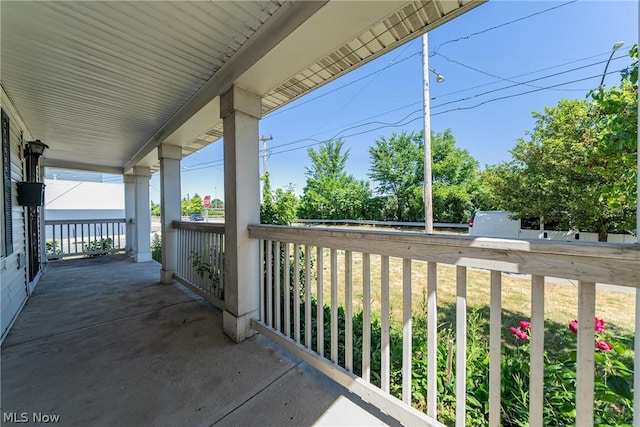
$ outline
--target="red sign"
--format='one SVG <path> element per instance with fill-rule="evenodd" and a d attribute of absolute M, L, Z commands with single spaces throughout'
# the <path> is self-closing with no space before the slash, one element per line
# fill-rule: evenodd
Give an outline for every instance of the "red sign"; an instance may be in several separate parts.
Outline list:
<path fill-rule="evenodd" d="M 211 204 L 211 199 L 210 195 L 206 195 L 204 198 L 204 207 L 205 209 L 209 209 Z"/>

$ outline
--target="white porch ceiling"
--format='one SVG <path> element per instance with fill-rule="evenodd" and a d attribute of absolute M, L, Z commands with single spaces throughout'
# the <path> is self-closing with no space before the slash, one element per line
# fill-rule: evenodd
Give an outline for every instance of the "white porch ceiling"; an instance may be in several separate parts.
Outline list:
<path fill-rule="evenodd" d="M 263 113 L 269 112 L 364 63 L 478 5 L 483 1 L 465 0 L 362 2 L 336 1 L 297 2 L 274 0 L 226 2 L 122 2 L 100 1 L 74 2 L 0 2 L 1 31 L 0 82 L 28 126 L 31 136 L 42 140 L 51 147 L 45 154 L 46 164 L 59 167 L 124 172 L 134 166 L 142 165 L 157 169 L 155 148 L 164 141 L 179 145 L 187 155 L 220 138 L 222 126 L 219 116 L 218 96 L 234 82 L 263 97 Z"/>

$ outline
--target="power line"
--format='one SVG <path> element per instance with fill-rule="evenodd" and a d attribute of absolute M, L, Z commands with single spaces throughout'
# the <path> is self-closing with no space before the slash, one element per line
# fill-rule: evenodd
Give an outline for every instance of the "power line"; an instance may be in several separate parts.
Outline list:
<path fill-rule="evenodd" d="M 378 123 L 382 126 L 346 135 L 341 135 L 346 129 L 332 137 L 324 140 L 319 140 L 312 138 L 305 138 L 296 142 L 311 141 L 315 142 L 301 146 L 273 152 L 272 155 L 282 154 L 288 152 L 294 151 L 319 145 L 332 140 L 339 136 L 341 139 L 353 137 L 383 129 L 404 126 L 423 118 L 421 116 L 405 121 L 411 116 L 418 113 L 422 113 L 422 109 L 418 109 L 407 115 L 400 120 L 393 123 L 375 122 L 371 122 L 361 125 L 363 126 Z M 529 91 L 508 95 L 487 100 L 471 106 L 454 108 L 440 112 L 432 113 L 432 116 L 434 116 L 456 111 L 468 110 L 476 108 L 489 103 L 501 100 L 508 99 L 565 85 L 600 77 L 600 74 L 544 87 L 537 88 Z M 209 168 L 215 166 L 206 166 L 192 169 L 189 171 L 194 171 Z M 211 162 L 212 163 L 217 162 L 223 164 L 223 160 L 219 159 Z M 608 72 L 607 74 L 619 73 L 621 70 Z M 280 147 L 294 144 L 292 143 L 288 143 L 277 146 Z M 355 128 L 360 126 L 353 126 L 347 129 Z M 432 108 L 440 107 L 442 105 L 437 105 Z"/>
<path fill-rule="evenodd" d="M 297 108 L 312 102 L 348 87 L 370 77 L 380 73 L 392 67 L 408 60 L 421 54 L 423 52 L 419 51 L 413 53 L 406 57 L 398 60 L 394 60 L 389 64 L 383 67 L 333 89 L 329 91 L 288 107 L 268 114 L 265 119 L 271 118 L 283 113 Z M 506 78 L 486 73 L 482 71 L 447 57 L 438 53 L 433 53 L 441 56 L 446 59 L 456 63 L 462 66 L 502 80 L 510 81 L 513 79 L 553 69 L 605 55 L 609 55 L 608 51 L 594 55 L 543 68 L 514 76 Z M 479 88 L 496 84 L 499 82 L 490 82 L 484 84 L 458 90 L 430 98 L 433 100 Z M 580 89 L 564 89 L 571 91 L 576 91 Z"/>
<path fill-rule="evenodd" d="M 515 94 L 507 95 L 501 97 L 495 98 L 481 102 L 472 106 L 455 108 L 431 114 L 436 115 L 444 114 L 449 112 L 472 109 L 494 101 L 502 100 L 524 95 L 549 89 L 562 85 L 571 84 L 592 79 L 601 77 L 601 73 L 593 76 L 583 78 L 546 87 L 542 87 L 534 89 L 528 91 Z M 622 70 L 613 71 L 606 73 L 606 75 L 621 72 Z"/>
<path fill-rule="evenodd" d="M 346 62 L 350 64 L 354 62 L 348 56 L 356 56 L 355 52 L 349 49 L 349 52 L 337 57 L 338 58 L 332 57 L 333 62 L 327 64 L 323 64 L 324 68 L 309 75 L 305 75 L 304 80 L 312 80 L 312 77 L 317 76 L 324 70 L 332 66 L 336 66 L 342 69 L 337 74 L 339 74 L 344 71 L 339 62 Z M 410 22 L 414 19 L 414 15 L 418 15 L 422 12 L 422 8 L 416 8 L 414 11 L 406 15 L 395 24 L 395 26 L 388 28 L 362 45 L 359 49 L 368 48 L 368 45 L 372 43 L 379 43 L 379 37 L 386 34 L 391 34 L 393 29 L 399 24 L 402 24 L 406 22 Z M 309 86 L 302 81 L 296 79 L 295 82 L 288 84 L 284 84 L 277 88 L 274 93 L 279 94 L 297 86 L 302 86 L 306 91 L 317 84 Z M 321 77 L 321 81 L 325 79 Z"/>
<path fill-rule="evenodd" d="M 347 106 L 355 99 L 368 87 L 378 78 L 384 73 L 385 69 L 370 80 L 355 94 L 351 96 L 351 98 L 335 111 L 333 115 L 321 126 L 317 129 L 319 130 L 323 128 L 332 120 Z M 409 47 L 408 43 L 403 50 L 391 61 L 392 63 L 403 55 Z"/>
<path fill-rule="evenodd" d="M 454 103 L 465 101 L 482 96 L 522 85 L 544 90 L 545 89 L 552 89 L 553 86 L 542 87 L 528 84 L 529 83 L 554 77 L 564 74 L 576 71 L 605 63 L 607 60 L 594 63 L 579 67 L 540 77 L 523 82 L 515 82 L 511 85 L 484 92 L 468 97 L 446 102 L 433 107 L 434 108 L 440 107 Z M 620 56 L 615 59 L 623 58 L 625 56 Z M 512 81 L 514 80 L 503 79 L 507 81 Z"/>
<path fill-rule="evenodd" d="M 293 145 L 307 141 L 312 141 L 313 143 L 284 150 L 272 152 L 271 154 L 274 155 L 316 146 L 339 137 L 344 138 L 352 137 L 382 129 L 396 127 L 404 126 L 422 118 L 419 117 L 408 120 L 412 115 L 422 112 L 422 109 L 418 109 L 406 115 L 398 121 L 390 123 L 378 121 L 372 121 L 360 124 L 355 124 L 343 129 L 336 133 L 330 138 L 321 140 L 309 137 L 282 144 L 272 148 L 279 148 Z M 570 81 L 542 87 L 535 87 L 535 89 L 515 94 L 507 95 L 483 101 L 472 106 L 453 108 L 448 110 L 432 113 L 433 116 L 455 111 L 466 110 L 476 108 L 485 104 L 550 89 L 595 78 L 599 78 L 601 74 L 578 79 Z M 532 81 L 536 81 L 564 74 L 597 65 L 603 63 L 601 61 L 533 79 L 526 82 L 519 83 L 485 92 L 466 98 L 462 98 L 433 106 L 432 108 L 439 108 L 454 103 L 466 101 L 481 96 L 507 89 L 523 85 Z M 343 133 L 350 130 L 365 126 L 377 124 L 382 126 L 346 135 Z M 207 163 L 212 165 L 189 169 L 188 171 L 194 171 L 217 166 L 224 163 L 222 159 L 218 159 Z M 422 102 L 417 102 L 377 115 L 378 116 L 403 109 Z M 607 72 L 607 75 L 617 73 L 623 70 L 621 70 Z M 533 71 L 525 74 L 532 74 L 537 72 Z M 621 56 L 615 59 L 623 58 L 625 56 Z M 558 67 L 549 67 L 546 69 L 556 68 Z M 569 62 L 572 63 L 580 60 Z"/>
<path fill-rule="evenodd" d="M 483 34 L 490 31 L 548 12 L 573 3 L 577 2 L 577 0 L 571 0 L 571 1 L 519 18 L 470 34 L 466 36 L 444 42 L 437 46 L 434 55 L 443 46 L 447 44 L 471 38 L 476 35 Z M 296 80 L 296 82 L 282 85 L 274 92 L 278 94 L 297 86 L 303 85 L 306 90 L 310 88 L 300 80 Z M 338 64 L 342 61 L 346 60 L 349 62 L 348 56 L 353 53 L 348 53 L 333 59 L 333 62 L 329 64 L 325 64 L 325 68 Z M 419 7 L 415 11 L 403 17 L 398 23 L 402 23 L 412 20 L 414 15 L 418 14 L 420 11 Z M 362 48 L 366 48 L 371 43 L 379 39 L 376 37 L 363 44 Z M 316 71 L 304 78 L 308 80 L 320 73 L 320 71 Z M 388 28 L 377 36 L 380 36 L 391 32 L 392 28 Z"/>
<path fill-rule="evenodd" d="M 474 95 L 466 98 L 462 98 L 433 106 L 432 108 L 436 108 L 451 104 L 468 100 L 473 98 L 511 88 L 528 83 L 541 80 L 548 78 L 553 77 L 597 65 L 602 63 L 605 61 L 602 61 L 560 72 L 544 76 L 524 82 L 511 85 Z M 342 133 L 355 128 L 373 124 L 385 124 L 381 122 L 373 121 L 375 122 L 369 122 L 357 125 L 358 124 L 344 128 L 333 137 L 328 139 L 330 140 Z M 313 138 L 309 137 L 286 143 L 284 143 L 272 148 L 278 148 L 291 145 L 310 140 L 314 140 Z M 389 111 L 392 112 L 405 108 L 411 105 L 420 104 L 422 102 L 417 102 Z M 556 86 L 548 86 L 546 87 L 536 87 L 542 90 L 555 87 Z M 415 111 L 409 114 L 415 114 Z"/>
<path fill-rule="evenodd" d="M 418 51 L 400 60 L 394 60 L 389 64 L 364 76 L 333 89 L 325 93 L 292 106 L 271 113 L 266 117 L 272 117 L 299 107 L 354 84 L 374 75 L 382 72 L 389 68 L 421 54 L 422 52 Z M 445 45 L 451 43 L 467 39 L 508 25 L 528 19 L 576 2 L 578 0 L 573 0 L 568 2 L 510 21 L 470 34 L 466 36 L 449 40 L 438 45 L 434 51 L 429 56 L 437 55 L 440 48 Z M 336 59 L 332 65 L 338 62 Z M 295 85 L 291 84 L 287 89 Z M 345 56 L 339 59 L 347 58 Z M 458 63 L 464 66 L 464 64 Z M 472 69 L 472 67 L 467 67 Z M 494 77 L 501 78 L 496 76 Z"/>
<path fill-rule="evenodd" d="M 590 59 L 596 58 L 603 55 L 608 55 L 610 52 L 604 52 L 599 54 L 586 57 L 539 69 L 506 78 L 504 80 L 509 81 L 513 79 L 539 73 L 545 71 L 584 61 Z M 380 113 L 364 118 L 353 123 L 354 125 L 362 122 L 407 108 L 415 105 L 422 104 L 422 101 L 419 101 L 408 104 Z M 435 97 L 431 97 L 431 100 L 435 100 L 479 88 L 497 84 L 500 82 L 491 82 L 479 85 L 446 93 Z M 309 136 L 309 138 L 333 131 L 340 128 L 335 128 L 325 131 L 316 133 Z M 297 140 L 284 144 L 278 145 L 280 146 L 296 144 L 294 143 L 306 141 L 308 139 L 304 138 L 303 139 Z M 592 63 L 585 66 L 576 68 L 571 70 L 576 70 L 603 63 L 606 61 L 602 61 L 600 62 Z M 527 81 L 527 82 L 534 81 L 553 76 L 562 74 L 562 72 Z M 501 90 L 504 88 L 499 88 L 494 90 L 497 91 Z M 474 97 L 464 98 L 466 99 L 470 99 Z M 515 86 L 515 85 L 507 87 L 507 88 Z M 618 57 L 618 59 L 623 57 Z"/>
<path fill-rule="evenodd" d="M 560 64 L 555 65 L 532 71 L 514 76 L 509 77 L 509 79 L 513 79 L 526 76 L 561 67 L 575 63 L 580 62 L 599 57 L 611 53 L 607 51 L 602 53 L 574 60 Z M 431 98 L 433 100 L 453 95 L 459 93 L 466 92 L 466 91 L 497 84 L 499 82 L 491 82 L 483 84 L 450 92 Z"/>
<path fill-rule="evenodd" d="M 572 0 L 570 1 L 550 8 L 510 21 L 476 32 L 467 35 L 459 38 L 450 40 L 439 44 L 429 56 L 433 56 L 438 53 L 439 49 L 443 46 L 452 43 L 468 39 L 474 36 L 486 33 L 490 31 L 522 21 L 548 12 L 568 5 L 577 2 L 577 0 Z"/>
<path fill-rule="evenodd" d="M 454 111 L 474 109 L 488 103 L 520 96 L 568 84 L 572 84 L 578 82 L 600 77 L 600 74 L 567 82 L 557 84 L 546 87 L 538 88 L 529 91 L 508 95 L 487 100 L 479 103 L 472 106 L 455 108 L 432 114 L 432 115 L 439 115 Z M 385 128 L 404 126 L 417 120 L 423 119 L 422 117 L 418 117 L 405 122 L 404 120 L 414 114 L 423 112 L 421 108 L 406 116 L 398 122 L 359 132 L 347 135 L 342 135 L 341 138 L 346 138 L 361 135 Z M 289 152 L 322 144 L 333 139 L 327 139 L 329 140 L 321 141 L 315 140 L 317 142 L 303 146 L 274 152 L 273 155 Z M 620 70 L 607 73 L 610 74 L 622 71 Z"/>
<path fill-rule="evenodd" d="M 299 107 L 323 97 L 352 85 L 372 76 L 382 72 L 392 67 L 408 60 L 416 56 L 420 55 L 421 52 L 417 52 L 399 60 L 395 60 L 387 65 L 368 74 L 360 77 L 350 82 L 346 83 L 327 92 L 316 96 L 305 101 L 283 109 L 281 109 L 272 113 L 269 113 L 267 117 L 272 117 Z"/>
<path fill-rule="evenodd" d="M 538 87 L 533 85 L 530 85 L 524 82 L 520 82 L 513 80 L 510 78 L 505 78 L 485 71 L 472 66 L 468 65 L 449 57 L 443 55 L 438 53 L 438 55 L 442 57 L 448 61 L 459 65 L 463 67 L 479 73 L 485 75 L 495 78 L 501 81 L 505 81 L 513 83 L 520 85 L 520 84 L 533 87 Z M 571 91 L 583 91 L 587 89 L 556 89 L 554 90 Z M 607 62 L 608 61 L 603 61 L 599 63 L 590 64 L 589 66 L 593 66 L 598 64 Z M 565 72 L 572 71 L 570 70 Z M 576 68 L 575 70 L 580 68 Z"/>

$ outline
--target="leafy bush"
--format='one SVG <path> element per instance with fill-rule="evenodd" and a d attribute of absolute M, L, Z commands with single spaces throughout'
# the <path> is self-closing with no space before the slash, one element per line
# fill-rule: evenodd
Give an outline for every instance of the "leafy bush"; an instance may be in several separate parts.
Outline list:
<path fill-rule="evenodd" d="M 292 188 L 285 190 L 279 188 L 275 192 L 271 190 L 270 180 L 268 171 L 260 178 L 263 182 L 263 201 L 260 207 L 260 219 L 262 224 L 291 225 L 297 218 L 296 212 L 298 202 Z"/>
<path fill-rule="evenodd" d="M 629 339 L 613 336 L 604 332 L 604 322 L 596 319 L 596 366 L 594 416 L 596 425 L 631 425 L 633 418 L 633 394 L 631 388 L 632 371 L 628 354 L 632 344 Z M 506 334 L 514 337 L 504 341 L 501 364 L 501 426 L 528 426 L 529 408 L 529 343 L 530 323 L 523 320 L 518 326 L 510 327 Z M 573 321 L 569 328 L 564 328 L 566 337 L 557 337 L 568 346 L 562 351 L 550 350 L 545 352 L 544 379 L 544 425 L 575 425 L 576 379 L 576 362 L 574 327 Z M 488 425 L 489 376 L 489 350 L 486 320 L 479 309 L 468 313 L 467 360 L 467 392 L 466 425 Z M 439 326 L 438 335 L 437 389 L 438 397 L 438 420 L 447 425 L 455 425 L 455 347 L 456 337 L 454 325 L 445 321 Z M 426 309 L 413 316 L 412 405 L 422 411 L 426 411 L 427 381 Z M 391 393 L 398 398 L 402 398 L 402 325 L 392 325 L 390 333 L 391 377 Z M 371 319 L 371 383 L 380 387 L 381 347 L 381 328 L 379 319 Z M 358 377 L 362 375 L 362 344 L 363 314 L 359 312 L 353 315 L 353 371 Z M 338 364 L 345 367 L 345 313 L 343 307 L 338 308 Z M 331 309 L 326 304 L 323 308 L 324 316 L 324 354 L 327 358 L 331 353 Z M 312 299 L 311 349 L 317 350 L 317 300 Z M 301 290 L 301 342 L 306 345 L 304 292 Z M 294 331 L 292 314 L 290 330 Z M 281 289 L 281 305 L 285 301 Z M 293 314 L 292 295 L 290 309 Z"/>
<path fill-rule="evenodd" d="M 152 259 L 160 263 L 162 262 L 162 240 L 158 233 L 153 233 L 153 238 L 151 244 L 151 249 Z"/>
<path fill-rule="evenodd" d="M 211 263 L 206 261 L 197 251 L 191 251 L 192 266 L 196 269 L 197 275 L 201 278 L 205 278 L 209 280 L 210 292 L 213 295 L 221 299 L 224 299 L 224 291 L 222 279 L 223 271 L 219 268 Z M 212 251 L 216 249 L 212 248 L 209 250 Z M 222 261 L 220 265 L 224 265 Z"/>
<path fill-rule="evenodd" d="M 62 251 L 60 243 L 58 240 L 52 240 L 50 241 L 46 241 L 45 246 L 46 244 L 46 252 L 48 256 L 52 256 L 61 255 Z"/>
<path fill-rule="evenodd" d="M 111 251 L 114 247 L 113 244 L 113 240 L 110 238 L 100 238 L 102 239 L 97 239 L 87 244 L 83 245 L 83 250 L 86 254 L 85 257 L 91 257 L 104 255 Z"/>

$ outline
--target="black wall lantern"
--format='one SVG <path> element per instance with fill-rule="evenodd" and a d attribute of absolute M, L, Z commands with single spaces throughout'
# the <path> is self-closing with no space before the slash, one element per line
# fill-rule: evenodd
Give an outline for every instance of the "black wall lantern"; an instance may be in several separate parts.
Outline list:
<path fill-rule="evenodd" d="M 25 156 L 33 156 L 37 159 L 44 153 L 45 149 L 50 148 L 46 144 L 42 143 L 39 139 L 34 141 L 30 141 L 26 143 L 25 150 Z"/>
<path fill-rule="evenodd" d="M 17 182 L 18 198 L 18 203 L 22 206 L 44 206 L 44 183 L 37 182 L 37 170 L 39 157 L 44 153 L 45 149 L 50 148 L 39 140 L 26 142 L 24 153 L 26 158 L 26 162 L 27 182 Z"/>

